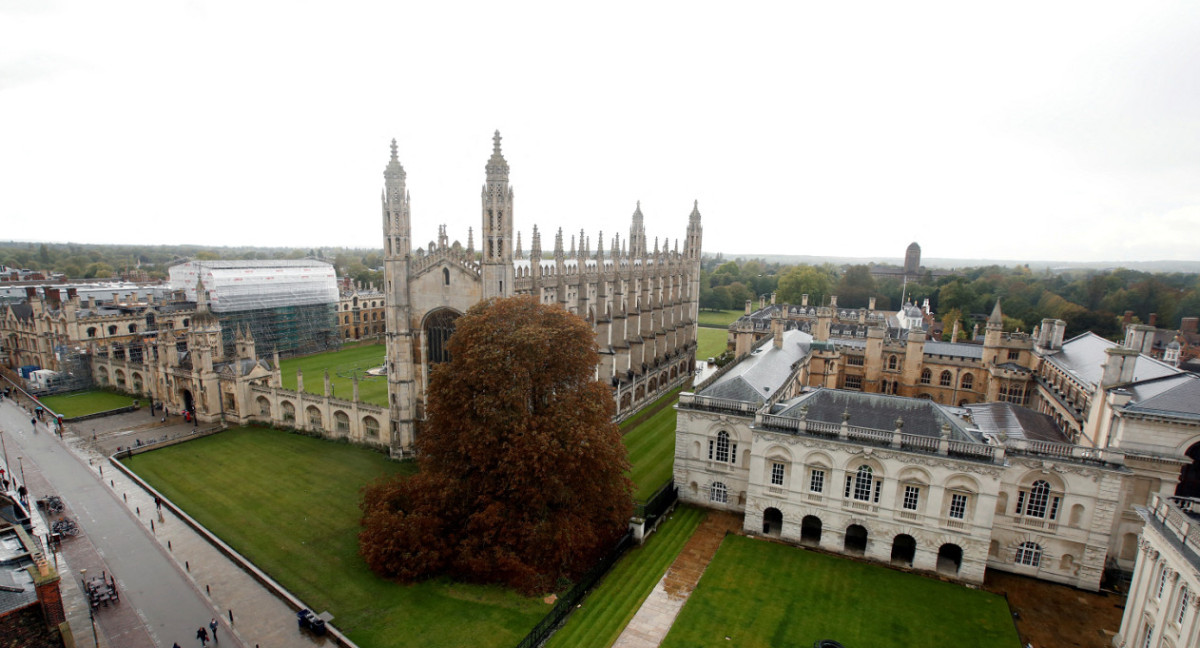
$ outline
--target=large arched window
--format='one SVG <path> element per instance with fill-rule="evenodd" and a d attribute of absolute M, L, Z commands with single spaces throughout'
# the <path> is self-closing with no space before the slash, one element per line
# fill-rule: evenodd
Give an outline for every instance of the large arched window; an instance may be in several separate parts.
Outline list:
<path fill-rule="evenodd" d="M 888 364 L 887 366 L 888 370 L 896 370 L 898 362 L 897 357 L 898 356 L 892 355 L 888 357 Z"/>
<path fill-rule="evenodd" d="M 969 390 L 973 389 L 973 375 L 968 373 L 963 375 L 961 381 L 961 389 L 965 390 Z"/>
<path fill-rule="evenodd" d="M 446 344 L 455 331 L 455 323 L 459 315 L 450 309 L 442 309 L 432 313 L 425 321 L 425 333 L 427 341 L 427 361 L 430 365 L 450 361 L 450 354 Z"/>
<path fill-rule="evenodd" d="M 844 496 L 848 498 L 853 497 L 855 500 L 878 503 L 881 481 L 874 478 L 873 469 L 869 466 L 863 465 L 852 475 L 847 475 L 846 480 Z"/>
<path fill-rule="evenodd" d="M 950 387 L 952 384 L 952 374 L 947 369 L 941 373 L 939 381 L 940 386 L 945 387 Z"/>
<path fill-rule="evenodd" d="M 1028 491 L 1023 490 L 1018 494 L 1017 513 L 1025 516 L 1053 520 L 1057 519 L 1058 510 L 1061 500 L 1060 496 L 1052 495 L 1050 484 L 1043 480 L 1036 480 Z"/>
<path fill-rule="evenodd" d="M 710 487 L 710 501 L 717 503 L 727 503 L 728 499 L 728 491 L 726 485 L 721 482 L 713 482 Z"/>
<path fill-rule="evenodd" d="M 1017 549 L 1015 561 L 1018 564 L 1035 567 L 1040 566 L 1040 562 L 1042 555 L 1042 550 L 1039 544 L 1031 542 L 1024 542 Z"/>
<path fill-rule="evenodd" d="M 931 384 L 932 372 L 928 369 L 923 369 L 920 378 L 920 383 L 926 385 Z"/>
<path fill-rule="evenodd" d="M 709 459 L 715 461 L 725 463 L 736 463 L 737 446 L 736 442 L 732 442 L 729 433 L 723 430 L 718 433 L 716 440 L 709 439 Z"/>

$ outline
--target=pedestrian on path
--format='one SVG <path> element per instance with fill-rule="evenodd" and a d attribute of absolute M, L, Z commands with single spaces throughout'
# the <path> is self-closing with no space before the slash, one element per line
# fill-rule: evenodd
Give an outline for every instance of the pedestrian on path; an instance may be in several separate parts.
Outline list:
<path fill-rule="evenodd" d="M 216 643 L 218 642 L 217 633 L 218 623 L 214 616 L 210 621 L 209 626 L 211 629 L 213 642 Z"/>
<path fill-rule="evenodd" d="M 208 632 L 204 627 L 200 627 L 197 631 L 196 636 L 200 641 L 202 647 L 206 646 L 209 639 Z"/>
<path fill-rule="evenodd" d="M 172 648 L 181 648 L 177 642 L 174 642 Z"/>

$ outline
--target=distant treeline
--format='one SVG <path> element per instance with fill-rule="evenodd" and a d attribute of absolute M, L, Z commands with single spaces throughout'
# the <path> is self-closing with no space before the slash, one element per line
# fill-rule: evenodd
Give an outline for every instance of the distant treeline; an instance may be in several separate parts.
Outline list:
<path fill-rule="evenodd" d="M 350 276 L 361 283 L 381 283 L 382 249 L 312 248 L 222 247 L 183 245 L 105 245 L 68 243 L 0 242 L 0 265 L 16 268 L 64 274 L 69 278 L 78 280 L 115 278 L 119 277 L 165 279 L 169 266 L 188 260 L 211 260 L 220 259 L 259 260 L 315 258 L 334 264 L 340 276 Z"/>
<path fill-rule="evenodd" d="M 798 304 L 806 293 L 812 306 L 825 304 L 836 294 L 839 308 L 867 307 L 869 298 L 875 296 L 877 309 L 897 310 L 903 299 L 920 305 L 927 297 L 937 318 L 944 321 L 948 332 L 954 319 L 961 319 L 964 331 L 970 331 L 973 323 L 984 321 L 999 297 L 1007 330 L 1030 330 L 1045 318 L 1065 319 L 1069 336 L 1088 330 L 1114 340 L 1123 336 L 1120 320 L 1126 311 L 1132 311 L 1135 321 L 1147 323 L 1152 313 L 1157 315 L 1157 326 L 1178 329 L 1182 317 L 1200 316 L 1200 275 L 1193 273 L 1157 273 L 1125 269 L 1095 270 L 1084 269 L 1032 271 L 1028 266 L 1009 267 L 991 266 L 963 269 L 953 276 L 934 277 L 928 271 L 915 280 L 873 276 L 868 265 L 788 265 L 756 259 L 725 260 L 719 257 L 705 257 L 701 278 L 700 308 L 709 309 L 741 309 L 746 300 L 753 300 L 756 309 L 760 297 L 776 293 L 776 302 Z"/>

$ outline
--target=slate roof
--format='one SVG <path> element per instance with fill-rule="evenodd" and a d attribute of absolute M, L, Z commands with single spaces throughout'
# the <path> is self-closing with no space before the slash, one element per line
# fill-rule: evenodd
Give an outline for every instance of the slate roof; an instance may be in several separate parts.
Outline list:
<path fill-rule="evenodd" d="M 764 344 L 742 359 L 726 373 L 700 392 L 699 395 L 755 403 L 762 403 L 784 385 L 795 363 L 808 354 L 812 339 L 811 335 L 798 330 L 784 331 L 782 348 L 777 349 L 772 341 Z"/>
<path fill-rule="evenodd" d="M 1004 402 L 993 402 L 966 405 L 965 409 L 969 410 L 973 421 L 983 434 L 997 435 L 1003 434 L 1009 438 L 1069 444 L 1070 440 L 1059 428 L 1049 416 L 1024 407 Z"/>
<path fill-rule="evenodd" d="M 1094 386 L 1099 384 L 1103 375 L 1103 367 L 1107 359 L 1106 349 L 1120 346 L 1088 331 L 1063 343 L 1061 351 L 1046 356 L 1047 360 L 1086 383 Z M 1136 361 L 1133 380 L 1135 382 L 1157 378 L 1179 373 L 1178 369 L 1144 355 L 1139 355 Z"/>
<path fill-rule="evenodd" d="M 981 360 L 983 356 L 983 348 L 981 345 L 973 344 L 933 341 L 927 341 L 924 346 L 924 355 L 936 355 L 977 359 Z"/>
<path fill-rule="evenodd" d="M 1161 415 L 1200 419 L 1200 376 L 1188 373 L 1181 373 L 1174 376 L 1132 385 L 1125 389 L 1132 393 L 1133 401 L 1123 409 L 1127 411 L 1151 415 Z"/>
<path fill-rule="evenodd" d="M 931 401 L 897 396 L 820 388 L 812 392 L 796 397 L 782 404 L 778 415 L 800 418 L 803 414 L 808 420 L 841 425 L 844 411 L 850 413 L 849 425 L 880 430 L 895 430 L 897 418 L 903 420 L 902 433 L 940 438 L 943 424 L 948 422 L 952 439 L 981 443 L 983 438 L 968 428 L 964 422 L 945 408 Z"/>

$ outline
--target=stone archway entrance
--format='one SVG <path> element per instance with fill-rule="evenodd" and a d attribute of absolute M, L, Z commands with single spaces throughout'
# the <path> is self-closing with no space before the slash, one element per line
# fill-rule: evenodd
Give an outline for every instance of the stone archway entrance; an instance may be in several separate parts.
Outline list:
<path fill-rule="evenodd" d="M 868 540 L 868 532 L 866 528 L 860 525 L 855 524 L 848 527 L 845 534 L 844 547 L 844 551 L 848 554 L 861 556 L 865 554 Z"/>
<path fill-rule="evenodd" d="M 818 517 L 810 515 L 803 517 L 801 525 L 801 542 L 806 545 L 819 546 L 822 532 L 822 522 Z"/>
<path fill-rule="evenodd" d="M 782 521 L 783 523 L 782 512 L 778 509 L 773 507 L 765 510 L 763 516 L 763 534 L 772 537 L 780 537 L 782 530 Z"/>
<path fill-rule="evenodd" d="M 916 546 L 916 541 L 912 536 L 905 534 L 899 534 L 894 539 L 891 554 L 891 562 L 896 565 L 908 567 L 912 567 L 915 556 Z"/>
<path fill-rule="evenodd" d="M 961 547 L 955 544 L 949 543 L 943 545 L 939 548 L 937 562 L 937 571 L 949 575 L 957 575 L 962 563 L 963 551 Z"/>
<path fill-rule="evenodd" d="M 184 409 L 194 415 L 195 413 L 195 402 L 191 391 L 187 389 L 182 389 L 181 394 L 184 405 Z"/>

